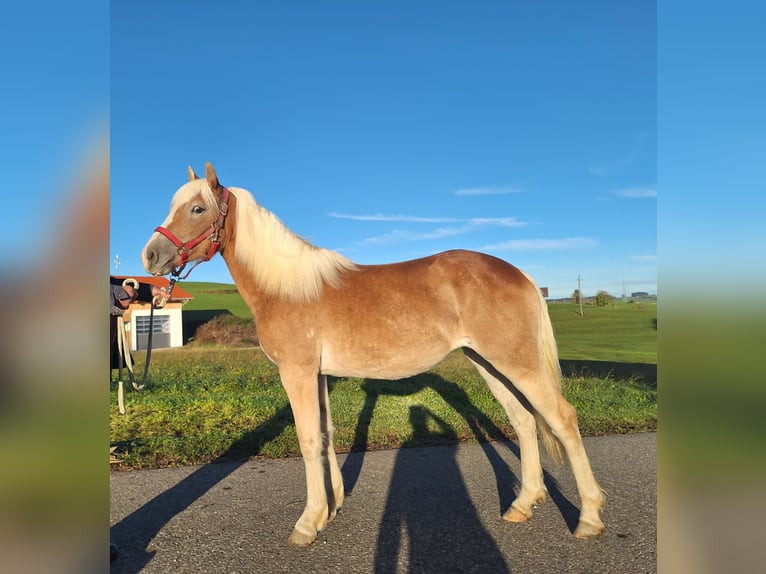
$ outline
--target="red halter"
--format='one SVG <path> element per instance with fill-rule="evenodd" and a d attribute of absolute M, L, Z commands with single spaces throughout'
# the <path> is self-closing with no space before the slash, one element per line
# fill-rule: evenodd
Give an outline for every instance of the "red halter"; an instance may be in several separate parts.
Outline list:
<path fill-rule="evenodd" d="M 171 274 L 176 278 L 185 279 L 197 264 L 211 259 L 217 251 L 220 245 L 219 232 L 223 229 L 225 218 L 228 212 L 229 190 L 223 186 L 222 198 L 219 208 L 219 213 L 217 218 L 211 225 L 195 238 L 185 243 L 175 236 L 171 231 L 164 227 L 160 226 L 156 227 L 155 231 L 161 234 L 171 241 L 176 246 L 181 259 L 180 264 Z M 200 243 L 208 239 L 212 242 L 205 258 L 196 261 L 195 263 L 183 277 L 179 277 L 189 259 L 189 252 Z"/>

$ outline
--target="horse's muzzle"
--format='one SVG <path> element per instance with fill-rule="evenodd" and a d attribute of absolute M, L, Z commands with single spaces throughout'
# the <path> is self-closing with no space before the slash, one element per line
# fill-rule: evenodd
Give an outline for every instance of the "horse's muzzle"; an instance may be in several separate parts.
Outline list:
<path fill-rule="evenodd" d="M 173 272 L 176 268 L 176 260 L 179 256 L 175 248 L 169 245 L 165 246 L 159 241 L 159 237 L 153 237 L 144 248 L 142 252 L 142 262 L 146 271 L 150 274 L 156 276 L 167 275 Z"/>

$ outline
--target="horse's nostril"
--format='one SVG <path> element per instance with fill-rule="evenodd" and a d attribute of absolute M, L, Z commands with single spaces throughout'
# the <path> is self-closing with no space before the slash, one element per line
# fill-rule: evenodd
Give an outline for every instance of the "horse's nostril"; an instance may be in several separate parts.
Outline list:
<path fill-rule="evenodd" d="M 152 263 L 156 261 L 157 257 L 156 251 L 152 249 L 147 249 L 145 255 L 147 262 Z"/>

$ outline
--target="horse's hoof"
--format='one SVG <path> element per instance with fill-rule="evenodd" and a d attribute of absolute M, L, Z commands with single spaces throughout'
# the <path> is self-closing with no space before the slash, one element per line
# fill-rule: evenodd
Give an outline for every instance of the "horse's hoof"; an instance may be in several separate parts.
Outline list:
<path fill-rule="evenodd" d="M 327 522 L 328 525 L 332 523 L 340 512 L 340 508 L 336 508 L 334 511 L 329 514 Z"/>
<path fill-rule="evenodd" d="M 308 533 L 300 532 L 294 529 L 288 539 L 288 545 L 294 547 L 307 547 L 311 545 L 316 538 L 316 531 L 313 535 Z"/>
<path fill-rule="evenodd" d="M 503 515 L 503 519 L 509 522 L 516 523 L 526 522 L 531 516 L 516 508 L 512 507 Z"/>
<path fill-rule="evenodd" d="M 604 523 L 597 524 L 587 523 L 580 521 L 574 533 L 574 537 L 581 539 L 586 539 L 595 537 L 600 535 L 605 529 Z"/>

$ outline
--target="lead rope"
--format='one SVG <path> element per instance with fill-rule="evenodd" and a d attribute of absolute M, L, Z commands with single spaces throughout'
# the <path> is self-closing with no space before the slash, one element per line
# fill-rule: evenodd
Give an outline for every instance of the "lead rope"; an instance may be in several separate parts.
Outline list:
<path fill-rule="evenodd" d="M 118 406 L 120 414 L 125 414 L 124 393 L 123 368 L 123 364 L 127 369 L 132 386 L 137 390 L 141 390 L 143 386 L 138 387 L 135 382 L 135 378 L 133 368 L 133 363 L 128 346 L 125 322 L 122 316 L 117 316 L 117 323 L 118 364 Z"/>
<path fill-rule="evenodd" d="M 151 357 L 153 336 L 154 314 L 155 308 L 162 308 L 169 299 L 173 288 L 178 279 L 172 276 L 164 295 L 154 296 L 150 306 L 149 332 L 147 339 L 147 352 L 142 380 L 140 384 L 136 382 L 133 362 L 129 350 L 126 355 L 125 351 L 128 347 L 125 322 L 122 316 L 117 316 L 118 369 L 118 407 L 120 414 L 125 414 L 123 371 L 123 360 L 128 371 L 131 384 L 135 391 L 142 391 L 146 385 Z M 123 280 L 123 285 L 133 284 L 135 289 L 138 290 L 138 282 L 132 278 Z"/>
<path fill-rule="evenodd" d="M 117 316 L 116 322 L 117 326 L 118 365 L 118 407 L 120 414 L 125 414 L 124 393 L 124 386 L 122 374 L 125 342 L 125 326 L 122 316 Z M 131 362 L 129 358 L 127 362 Z"/>

